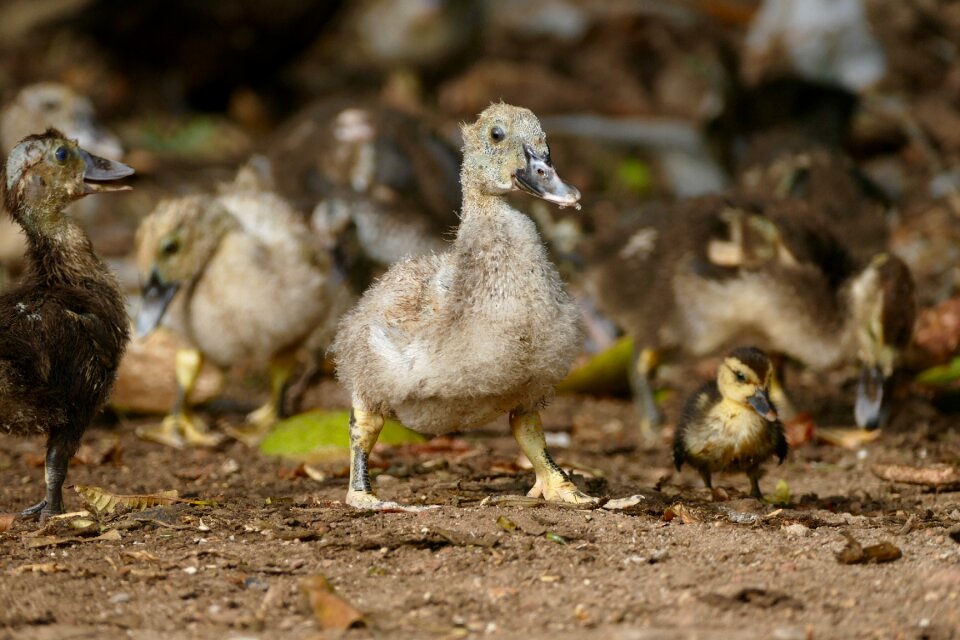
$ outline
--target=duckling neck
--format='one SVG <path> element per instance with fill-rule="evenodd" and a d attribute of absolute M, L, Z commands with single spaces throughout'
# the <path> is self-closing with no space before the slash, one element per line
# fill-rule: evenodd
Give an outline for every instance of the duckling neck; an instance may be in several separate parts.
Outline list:
<path fill-rule="evenodd" d="M 454 244 L 456 275 L 454 286 L 462 295 L 458 298 L 478 303 L 491 299 L 502 300 L 527 296 L 536 291 L 550 291 L 554 286 L 538 287 L 540 279 L 553 285 L 558 276 L 547 258 L 545 250 L 532 220 L 512 207 L 500 196 L 493 196 L 465 191 L 461 221 Z"/>
<path fill-rule="evenodd" d="M 86 280 L 95 279 L 108 273 L 104 264 L 95 254 L 89 238 L 76 224 L 63 217 L 60 224 L 44 230 L 34 228 L 29 225 L 23 225 L 27 238 L 28 274 L 51 285 L 76 284 Z"/>

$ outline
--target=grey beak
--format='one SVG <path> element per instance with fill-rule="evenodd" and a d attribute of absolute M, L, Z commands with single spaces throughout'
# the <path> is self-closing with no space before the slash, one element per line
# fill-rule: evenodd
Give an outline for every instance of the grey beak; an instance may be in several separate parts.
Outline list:
<path fill-rule="evenodd" d="M 130 186 L 122 185 L 118 186 L 97 184 L 97 182 L 118 180 L 132 175 L 134 171 L 131 167 L 119 162 L 96 156 L 81 148 L 78 150 L 84 162 L 84 171 L 83 178 L 87 193 L 91 193 L 109 191 L 128 190 Z"/>
<path fill-rule="evenodd" d="M 136 327 L 137 335 L 142 338 L 146 336 L 155 329 L 162 319 L 168 307 L 179 287 L 178 283 L 163 283 L 156 268 L 151 270 L 147 281 L 143 286 L 141 307 L 137 319 Z"/>
<path fill-rule="evenodd" d="M 524 144 L 524 150 L 527 162 L 525 167 L 516 171 L 514 175 L 517 187 L 526 192 L 563 207 L 576 205 L 581 197 L 579 190 L 560 179 L 552 165 L 549 154 L 542 156 L 537 153 L 530 144 Z"/>
<path fill-rule="evenodd" d="M 747 398 L 747 402 L 752 406 L 757 413 L 768 421 L 773 422 L 777 420 L 778 416 L 766 391 L 759 387 L 756 392 Z"/>
<path fill-rule="evenodd" d="M 859 427 L 871 430 L 878 428 L 882 421 L 882 410 L 884 391 L 884 375 L 878 366 L 863 366 L 857 390 L 854 412 L 856 422 Z"/>

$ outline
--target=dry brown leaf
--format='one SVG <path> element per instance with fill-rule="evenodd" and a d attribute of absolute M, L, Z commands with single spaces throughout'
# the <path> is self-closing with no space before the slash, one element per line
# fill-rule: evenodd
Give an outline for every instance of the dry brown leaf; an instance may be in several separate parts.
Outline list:
<path fill-rule="evenodd" d="M 700 521 L 700 519 L 687 507 L 681 503 L 677 503 L 664 510 L 663 516 L 663 520 L 668 522 L 679 517 L 684 524 L 692 524 Z"/>
<path fill-rule="evenodd" d="M 881 563 L 894 561 L 902 557 L 902 552 L 898 547 L 887 541 L 864 547 L 848 532 L 842 532 L 847 541 L 845 547 L 836 554 L 837 560 L 842 564 Z"/>
<path fill-rule="evenodd" d="M 853 429 L 835 428 L 820 428 L 815 432 L 818 439 L 829 444 L 852 450 L 857 449 L 865 445 L 878 439 L 881 434 L 880 430 Z"/>
<path fill-rule="evenodd" d="M 915 484 L 942 489 L 960 486 L 960 468 L 948 465 L 936 465 L 928 467 L 915 467 L 906 465 L 884 464 L 877 464 L 872 467 L 872 472 L 878 477 L 884 480 L 908 484 Z"/>
<path fill-rule="evenodd" d="M 333 587 L 324 576 L 317 575 L 303 579 L 300 584 L 300 589 L 321 628 L 326 629 L 344 630 L 366 624 L 363 615 L 349 603 L 334 592 Z"/>
<path fill-rule="evenodd" d="M 12 575 L 20 575 L 26 573 L 32 573 L 51 574 L 59 572 L 63 572 L 67 570 L 66 566 L 62 564 L 54 562 L 49 562 L 45 563 L 38 563 L 21 565 L 13 568 L 8 572 Z"/>
<path fill-rule="evenodd" d="M 113 494 L 100 487 L 81 485 L 75 485 L 74 489 L 85 503 L 97 514 L 112 514 L 119 505 L 128 509 L 138 511 L 158 506 L 168 505 L 180 501 L 177 490 L 170 490 L 152 494 L 128 495 Z"/>
<path fill-rule="evenodd" d="M 960 298 L 952 298 L 942 302 L 935 307 L 923 309 L 918 316 L 914 341 L 920 349 L 930 354 L 935 362 L 944 362 L 957 352 L 960 342 Z"/>
<path fill-rule="evenodd" d="M 95 537 L 65 536 L 41 536 L 30 538 L 24 538 L 24 543 L 27 548 L 37 548 L 67 545 L 67 544 L 97 542 L 110 541 L 121 541 L 121 534 L 116 529 L 112 529 L 99 536 Z"/>
<path fill-rule="evenodd" d="M 783 423 L 786 439 L 788 444 L 791 449 L 795 449 L 813 440 L 816 433 L 816 426 L 814 420 L 809 412 L 804 411 Z"/>
<path fill-rule="evenodd" d="M 3 514 L 0 514 L 0 533 L 8 530 L 12 525 L 18 516 L 18 514 L 14 513 L 7 513 Z"/>

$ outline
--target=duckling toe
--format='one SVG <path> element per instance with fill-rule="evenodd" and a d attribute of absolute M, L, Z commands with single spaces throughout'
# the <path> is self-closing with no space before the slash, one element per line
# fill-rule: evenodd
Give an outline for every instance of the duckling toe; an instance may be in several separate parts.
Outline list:
<path fill-rule="evenodd" d="M 42 517 L 42 513 L 47 505 L 47 500 L 43 500 L 38 503 L 21 511 L 19 515 L 21 518 L 28 519 L 33 519 Z"/>
<path fill-rule="evenodd" d="M 575 504 L 595 504 L 599 502 L 598 498 L 590 496 L 581 491 L 569 480 L 564 480 L 556 482 L 552 482 L 548 481 L 544 483 L 538 479 L 534 486 L 527 494 L 530 497 L 541 497 L 548 501 L 564 502 Z"/>
<path fill-rule="evenodd" d="M 421 506 L 405 505 L 392 501 L 388 501 L 382 500 L 371 492 L 350 489 L 347 493 L 346 504 L 358 509 L 376 511 L 413 512 L 419 512 L 440 508 L 436 505 L 425 505 Z"/>
<path fill-rule="evenodd" d="M 245 427 L 226 427 L 225 431 L 230 436 L 249 447 L 256 447 L 269 433 L 273 426 L 278 420 L 273 404 L 268 404 L 254 411 L 247 416 Z"/>

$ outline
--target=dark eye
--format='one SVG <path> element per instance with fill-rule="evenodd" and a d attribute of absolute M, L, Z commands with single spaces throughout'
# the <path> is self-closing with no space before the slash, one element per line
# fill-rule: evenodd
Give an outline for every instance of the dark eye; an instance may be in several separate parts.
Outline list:
<path fill-rule="evenodd" d="M 66 161 L 68 154 L 67 148 L 63 146 L 59 146 L 55 151 L 55 158 L 58 162 L 62 163 Z"/>
<path fill-rule="evenodd" d="M 735 377 L 738 383 L 744 383 L 747 381 L 746 377 L 743 373 L 739 371 L 735 371 Z"/>
<path fill-rule="evenodd" d="M 171 256 L 175 254 L 179 251 L 179 241 L 173 238 L 169 238 L 162 241 L 160 247 L 161 254 L 165 256 Z"/>
<path fill-rule="evenodd" d="M 490 135 L 491 139 L 495 142 L 500 142 L 505 138 L 505 134 L 503 130 L 500 126 L 495 126 L 490 130 Z"/>

